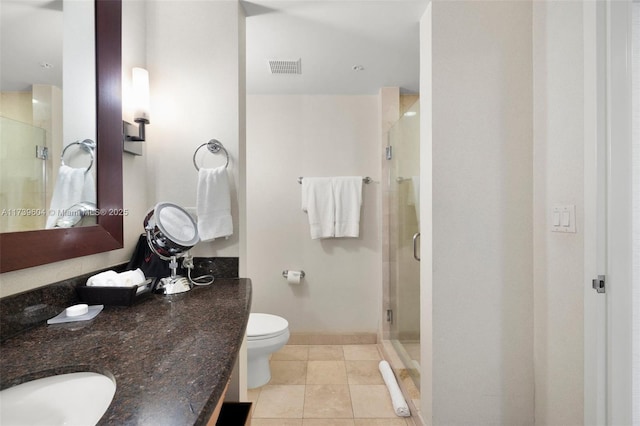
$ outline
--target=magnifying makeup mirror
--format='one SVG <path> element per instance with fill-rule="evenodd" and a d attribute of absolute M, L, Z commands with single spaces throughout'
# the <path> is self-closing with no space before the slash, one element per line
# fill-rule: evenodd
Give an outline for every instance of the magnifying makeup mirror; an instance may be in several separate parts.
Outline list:
<path fill-rule="evenodd" d="M 177 259 L 184 257 L 190 258 L 188 251 L 199 242 L 199 238 L 195 221 L 184 209 L 175 204 L 163 202 L 156 205 L 147 215 L 144 220 L 147 242 L 152 251 L 162 259 L 170 262 L 171 277 L 162 278 L 156 286 L 155 291 L 167 295 L 185 292 L 191 289 L 191 279 L 177 275 Z M 193 267 L 192 261 L 188 263 L 187 268 Z"/>

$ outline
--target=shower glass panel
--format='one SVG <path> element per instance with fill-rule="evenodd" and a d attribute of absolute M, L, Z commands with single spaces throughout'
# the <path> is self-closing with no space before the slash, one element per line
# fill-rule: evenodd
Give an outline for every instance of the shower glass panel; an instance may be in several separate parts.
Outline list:
<path fill-rule="evenodd" d="M 390 209 L 390 278 L 390 301 L 392 312 L 390 331 L 391 341 L 418 389 L 420 382 L 420 272 L 419 253 L 414 251 L 414 240 L 418 240 L 415 249 L 419 251 L 419 214 L 420 210 L 419 189 L 420 164 L 419 157 L 419 102 L 415 102 L 403 115 L 390 131 L 390 144 L 392 148 L 392 163 L 390 169 Z"/>
<path fill-rule="evenodd" d="M 37 147 L 44 147 L 46 143 L 46 133 L 44 129 L 4 117 L 0 117 L 0 232 L 14 232 L 44 228 L 46 217 L 44 213 L 46 206 L 46 163 L 43 159 L 37 158 Z"/>

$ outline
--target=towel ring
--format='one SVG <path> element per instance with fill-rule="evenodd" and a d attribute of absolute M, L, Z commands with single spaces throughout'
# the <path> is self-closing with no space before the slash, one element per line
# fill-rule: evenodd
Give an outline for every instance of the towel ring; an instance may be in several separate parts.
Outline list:
<path fill-rule="evenodd" d="M 69 144 L 63 149 L 61 156 L 61 164 L 66 165 L 64 161 L 64 156 L 68 148 L 74 145 L 79 145 L 81 149 L 88 153 L 91 157 L 91 161 L 85 173 L 89 171 L 92 167 L 95 159 L 94 152 L 97 143 L 90 139 L 86 139 L 82 141 L 76 141 Z"/>
<path fill-rule="evenodd" d="M 198 151 L 202 148 L 206 146 L 209 152 L 216 154 L 220 152 L 220 150 L 224 151 L 226 158 L 226 162 L 224 167 L 227 168 L 229 163 L 229 156 L 228 152 L 221 142 L 215 139 L 211 139 L 210 141 L 199 146 L 195 151 L 193 157 L 193 163 L 197 171 L 201 170 L 196 163 L 196 156 Z"/>

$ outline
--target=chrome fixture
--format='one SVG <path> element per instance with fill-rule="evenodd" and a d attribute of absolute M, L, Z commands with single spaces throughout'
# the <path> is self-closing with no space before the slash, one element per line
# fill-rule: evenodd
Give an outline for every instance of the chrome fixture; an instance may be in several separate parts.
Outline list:
<path fill-rule="evenodd" d="M 193 218 L 181 207 L 171 203 L 159 203 L 148 213 L 144 220 L 144 226 L 148 244 L 152 251 L 163 260 L 168 260 L 171 271 L 170 277 L 162 278 L 156 286 L 155 291 L 167 295 L 181 293 L 191 290 L 191 280 L 185 277 L 177 275 L 177 258 L 186 257 L 190 261 L 188 268 L 193 267 L 188 251 L 199 242 L 197 226 Z"/>
<path fill-rule="evenodd" d="M 373 179 L 367 176 L 368 177 L 363 177 L 363 183 L 368 184 L 374 181 L 373 180 Z M 298 177 L 297 181 L 298 181 L 299 185 L 300 183 L 301 185 L 304 178 L 305 177 Z"/>
<path fill-rule="evenodd" d="M 145 130 L 145 126 L 150 123 L 149 118 L 149 80 L 148 71 L 142 68 L 133 68 L 132 73 L 132 84 L 131 99 L 133 111 L 134 122 L 138 124 L 136 125 L 123 120 L 124 150 L 137 155 L 142 155 L 141 147 L 126 143 L 131 142 L 141 142 L 146 140 Z"/>
<path fill-rule="evenodd" d="M 61 156 L 61 164 L 66 165 L 64 161 L 64 157 L 67 150 L 72 146 L 78 145 L 80 149 L 84 151 L 89 154 L 91 158 L 90 163 L 85 173 L 89 171 L 94 163 L 95 157 L 96 142 L 90 139 L 86 139 L 82 141 L 76 141 L 69 144 L 63 149 Z"/>
<path fill-rule="evenodd" d="M 193 163 L 197 171 L 201 170 L 200 169 L 197 164 L 196 159 L 197 154 L 200 149 L 206 146 L 208 151 L 213 154 L 218 154 L 221 150 L 225 153 L 226 159 L 225 168 L 227 168 L 229 164 L 229 154 L 228 152 L 221 142 L 215 139 L 212 139 L 206 143 L 201 144 L 195 151 L 193 155 Z"/>

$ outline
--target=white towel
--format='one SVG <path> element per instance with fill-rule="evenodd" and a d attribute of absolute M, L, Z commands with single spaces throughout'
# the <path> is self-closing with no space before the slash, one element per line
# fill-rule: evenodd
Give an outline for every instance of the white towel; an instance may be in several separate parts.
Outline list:
<path fill-rule="evenodd" d="M 410 411 L 398 385 L 394 374 L 388 362 L 382 359 L 379 364 L 379 369 L 390 394 L 392 404 L 396 415 L 403 417 L 410 417 Z"/>
<path fill-rule="evenodd" d="M 217 168 L 202 168 L 199 170 L 196 207 L 198 223 L 198 232 L 201 241 L 210 241 L 222 237 L 227 237 L 233 234 L 233 228 L 231 212 L 230 192 L 227 174 L 226 167 L 222 166 Z"/>
<path fill-rule="evenodd" d="M 92 276 L 88 279 L 86 284 L 87 286 L 104 287 L 131 287 L 136 286 L 144 282 L 147 279 L 140 268 L 135 270 L 125 271 L 121 273 L 117 273 L 113 270 L 109 270 Z"/>
<path fill-rule="evenodd" d="M 335 204 L 332 186 L 332 178 L 321 178 L 306 177 L 302 181 L 302 210 L 307 212 L 311 235 L 311 239 L 328 238 L 335 236 Z"/>
<path fill-rule="evenodd" d="M 335 204 L 335 237 L 359 237 L 359 230 L 360 212 L 362 201 L 362 186 L 363 180 L 362 176 L 350 176 L 348 177 L 336 177 L 332 178 L 332 187 Z"/>
<path fill-rule="evenodd" d="M 119 274 L 119 278 L 122 286 L 127 287 L 132 287 L 142 283 L 146 280 L 146 278 L 142 270 L 138 268 L 138 269 L 123 272 Z"/>
<path fill-rule="evenodd" d="M 118 273 L 114 271 L 110 270 L 95 275 L 90 277 L 87 281 L 86 285 L 89 286 L 112 287 L 121 287 L 121 279 Z"/>
<path fill-rule="evenodd" d="M 73 168 L 66 165 L 62 165 L 59 170 L 54 189 L 46 225 L 47 229 L 54 228 L 58 219 L 64 216 L 64 211 L 76 204 L 82 202 L 87 202 L 96 203 L 96 188 L 92 174 L 85 168 Z"/>

